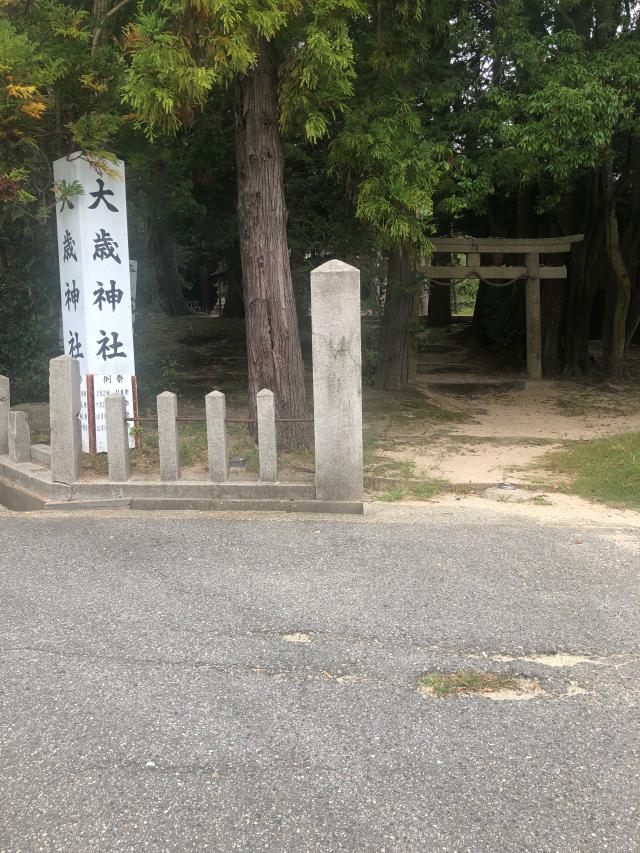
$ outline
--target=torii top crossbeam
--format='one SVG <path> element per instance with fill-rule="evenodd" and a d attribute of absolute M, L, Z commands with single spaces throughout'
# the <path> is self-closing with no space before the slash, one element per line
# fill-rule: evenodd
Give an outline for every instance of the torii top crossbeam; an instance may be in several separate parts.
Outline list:
<path fill-rule="evenodd" d="M 494 253 L 520 254 L 534 252 L 541 254 L 561 253 L 568 252 L 574 243 L 581 242 L 584 238 L 583 233 L 578 235 L 544 238 L 492 238 L 456 237 L 434 237 L 431 241 L 436 252 L 467 253 L 477 253 L 481 254 Z"/>

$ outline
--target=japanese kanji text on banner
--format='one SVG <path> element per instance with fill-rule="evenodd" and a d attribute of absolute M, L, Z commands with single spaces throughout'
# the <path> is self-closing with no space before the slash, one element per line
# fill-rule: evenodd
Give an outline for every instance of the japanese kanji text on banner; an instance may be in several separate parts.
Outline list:
<path fill-rule="evenodd" d="M 57 187 L 79 184 L 84 191 L 77 195 L 61 194 L 56 206 L 64 342 L 66 354 L 79 360 L 83 379 L 82 396 L 83 450 L 106 451 L 106 433 L 96 428 L 103 420 L 104 400 L 93 389 L 109 389 L 110 393 L 122 393 L 126 396 L 128 417 L 135 416 L 135 374 L 124 165 L 122 161 L 108 164 L 108 171 L 100 171 L 78 152 L 54 162 L 54 177 Z"/>

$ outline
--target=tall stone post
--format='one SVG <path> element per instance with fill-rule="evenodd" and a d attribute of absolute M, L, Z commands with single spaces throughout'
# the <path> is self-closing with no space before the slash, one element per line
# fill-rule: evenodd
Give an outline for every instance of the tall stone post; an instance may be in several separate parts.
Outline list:
<path fill-rule="evenodd" d="M 259 455 L 260 480 L 267 482 L 277 482 L 277 445 L 275 415 L 275 404 L 273 392 L 267 389 L 262 389 L 256 396 Z"/>
<path fill-rule="evenodd" d="M 361 501 L 363 496 L 361 346 L 360 273 L 357 269 L 337 260 L 331 260 L 311 272 L 311 301 L 316 482 L 317 500 L 350 501 Z"/>
<path fill-rule="evenodd" d="M 226 399 L 224 394 L 218 391 L 213 391 L 205 396 L 209 473 L 211 480 L 222 483 L 228 479 L 228 459 L 226 433 Z"/>
<path fill-rule="evenodd" d="M 51 453 L 52 482 L 72 483 L 80 478 L 82 470 L 82 439 L 80 417 L 80 366 L 77 359 L 66 356 L 60 356 L 50 361 L 49 395 L 50 399 Z"/>
<path fill-rule="evenodd" d="M 174 481 L 180 479 L 181 470 L 180 457 L 180 439 L 178 425 L 176 421 L 177 415 L 177 396 L 171 392 L 162 392 L 157 398 L 158 434 L 160 461 L 160 480 Z"/>
<path fill-rule="evenodd" d="M 542 379 L 542 353 L 541 330 L 541 294 L 539 252 L 527 253 L 525 259 L 528 276 L 526 283 L 525 299 L 526 303 L 526 333 L 527 355 L 527 372 L 530 379 L 537 380 Z"/>
<path fill-rule="evenodd" d="M 8 425 L 10 406 L 10 383 L 8 377 L 0 375 L 0 455 L 8 454 Z"/>
<path fill-rule="evenodd" d="M 113 481 L 125 481 L 129 479 L 130 473 L 129 442 L 129 432 L 126 410 L 126 398 L 121 394 L 109 394 L 105 399 L 106 426 L 109 479 Z"/>
<path fill-rule="evenodd" d="M 12 461 L 20 463 L 31 461 L 31 447 L 30 430 L 27 413 L 22 411 L 12 411 L 9 416 L 9 426 L 8 430 L 9 448 L 9 456 Z"/>

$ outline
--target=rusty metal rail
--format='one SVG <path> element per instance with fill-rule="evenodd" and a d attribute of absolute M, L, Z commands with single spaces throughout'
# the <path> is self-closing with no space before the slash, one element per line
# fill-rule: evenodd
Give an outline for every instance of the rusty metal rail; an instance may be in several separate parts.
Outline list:
<path fill-rule="evenodd" d="M 276 418 L 275 423 L 313 423 L 313 418 Z M 126 422 L 141 423 L 149 422 L 150 423 L 157 423 L 157 417 L 128 417 L 124 419 Z M 253 419 L 233 418 L 226 418 L 224 423 L 251 424 L 256 424 L 257 420 Z M 177 417 L 175 422 L 206 423 L 206 418 L 192 417 Z"/>

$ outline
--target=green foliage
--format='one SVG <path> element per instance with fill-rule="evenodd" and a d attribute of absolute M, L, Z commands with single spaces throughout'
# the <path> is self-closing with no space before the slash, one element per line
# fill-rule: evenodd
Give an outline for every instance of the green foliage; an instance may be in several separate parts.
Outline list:
<path fill-rule="evenodd" d="M 146 11 L 142 3 L 136 23 L 126 27 L 125 50 L 130 62 L 123 90 L 125 98 L 136 112 L 136 121 L 152 139 L 159 133 L 175 133 L 192 114 L 193 108 L 202 109 L 212 89 L 228 86 L 237 75 L 245 73 L 257 62 L 264 45 L 270 41 L 279 50 L 281 73 L 280 98 L 280 123 L 285 130 L 304 133 L 307 139 L 315 141 L 326 134 L 329 121 L 342 110 L 352 90 L 353 68 L 352 46 L 347 25 L 348 18 L 362 13 L 364 5 L 355 0 L 322 0 L 304 4 L 295 0 L 274 0 L 268 4 L 257 2 L 224 2 L 220 0 L 162 0 L 154 12 Z"/>
<path fill-rule="evenodd" d="M 12 399 L 17 403 L 32 400 L 46 399 L 48 390 L 48 359 L 58 354 L 58 329 L 55 312 L 51 313 L 51 303 L 43 297 L 42 289 L 39 283 L 23 275 L 17 276 L 5 273 L 0 279 L 0 374 L 9 376 L 12 381 Z"/>
<path fill-rule="evenodd" d="M 437 187 L 451 166 L 452 144 L 434 123 L 432 110 L 441 102 L 444 90 L 454 91 L 449 70 L 441 55 L 447 30 L 448 4 L 382 2 L 375 5 L 367 19 L 360 22 L 356 38 L 359 59 L 355 92 L 346 109 L 344 119 L 331 144 L 329 165 L 331 173 L 341 177 L 351 192 L 357 217 L 371 229 L 377 241 L 386 248 L 399 244 L 416 254 L 430 253 L 429 233 L 433 233 L 433 198 Z"/>

